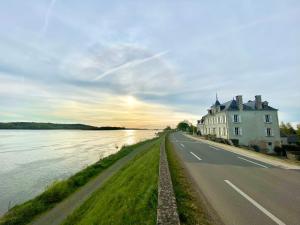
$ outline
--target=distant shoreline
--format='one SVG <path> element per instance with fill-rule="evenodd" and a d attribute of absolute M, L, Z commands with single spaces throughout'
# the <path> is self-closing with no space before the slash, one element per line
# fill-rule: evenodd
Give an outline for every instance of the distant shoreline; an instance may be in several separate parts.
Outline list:
<path fill-rule="evenodd" d="M 89 125 L 81 124 L 67 124 L 51 123 L 47 123 L 27 122 L 9 122 L 3 123 L 5 122 L 0 122 L 0 130 L 90 130 L 95 131 L 104 130 L 159 130 L 157 129 L 136 128 L 115 127 L 113 126 L 108 126 L 98 127 Z"/>

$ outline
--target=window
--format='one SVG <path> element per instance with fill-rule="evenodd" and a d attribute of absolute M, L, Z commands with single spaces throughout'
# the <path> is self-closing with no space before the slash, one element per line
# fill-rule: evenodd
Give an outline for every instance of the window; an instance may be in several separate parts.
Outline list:
<path fill-rule="evenodd" d="M 234 133 L 237 137 L 239 134 L 239 128 L 237 127 L 235 127 L 234 132 Z"/>
<path fill-rule="evenodd" d="M 234 115 L 234 122 L 236 122 L 237 124 L 238 120 L 238 115 Z"/>
<path fill-rule="evenodd" d="M 271 123 L 271 116 L 268 114 L 266 114 L 265 117 L 265 122 L 267 123 Z"/>
<path fill-rule="evenodd" d="M 237 136 L 241 136 L 242 134 L 242 128 L 236 127 L 234 129 L 234 135 Z"/>
<path fill-rule="evenodd" d="M 272 136 L 272 132 L 271 128 L 267 128 L 266 131 L 266 136 L 268 136 L 268 137 Z"/>
<path fill-rule="evenodd" d="M 234 123 L 238 123 L 241 122 L 241 117 L 239 115 L 235 114 L 233 116 L 233 121 Z"/>
<path fill-rule="evenodd" d="M 223 135 L 221 133 L 221 127 L 219 127 L 219 136 Z"/>
<path fill-rule="evenodd" d="M 224 126 L 223 131 L 223 135 L 226 136 L 226 128 Z"/>

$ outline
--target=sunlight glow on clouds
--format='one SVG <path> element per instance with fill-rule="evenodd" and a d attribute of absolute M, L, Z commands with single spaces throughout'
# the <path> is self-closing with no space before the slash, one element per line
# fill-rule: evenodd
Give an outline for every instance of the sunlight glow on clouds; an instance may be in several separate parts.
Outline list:
<path fill-rule="evenodd" d="M 126 96 L 122 97 L 118 96 L 111 96 L 104 101 L 98 104 L 90 104 L 75 102 L 65 102 L 60 109 L 54 112 L 54 116 L 69 118 L 75 121 L 84 121 L 84 123 L 102 125 L 109 124 L 115 126 L 122 126 L 144 128 L 146 127 L 151 128 L 155 128 L 162 127 L 162 123 L 175 126 L 182 118 L 186 118 L 196 120 L 195 116 L 190 114 L 177 112 L 165 106 L 157 104 L 148 104 L 138 100 L 131 96 Z"/>

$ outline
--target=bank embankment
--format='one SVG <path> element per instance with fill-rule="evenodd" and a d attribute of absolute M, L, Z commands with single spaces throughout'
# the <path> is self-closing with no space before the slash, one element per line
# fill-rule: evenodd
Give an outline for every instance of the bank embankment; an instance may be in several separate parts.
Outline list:
<path fill-rule="evenodd" d="M 152 225 L 156 224 L 157 211 L 158 177 L 160 145 L 162 138 L 161 138 L 156 141 L 156 143 L 138 155 L 112 177 L 100 188 L 92 194 L 88 200 L 84 203 L 67 218 L 63 225 L 75 225 L 98 224 L 104 225 L 115 224 L 129 225 L 130 224 L 147 224 Z"/>

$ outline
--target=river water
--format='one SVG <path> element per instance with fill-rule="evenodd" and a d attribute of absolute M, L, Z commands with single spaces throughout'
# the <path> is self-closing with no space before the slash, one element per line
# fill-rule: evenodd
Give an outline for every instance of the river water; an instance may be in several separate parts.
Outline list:
<path fill-rule="evenodd" d="M 69 130 L 0 130 L 0 215 L 6 212 L 9 208 L 16 204 L 21 203 L 34 197 L 45 190 L 45 188 L 56 180 L 66 178 L 80 170 L 104 157 L 116 152 L 124 145 L 128 145 L 136 143 L 140 141 L 154 137 L 156 131 L 152 130 L 128 130 L 106 131 L 91 131 Z"/>

